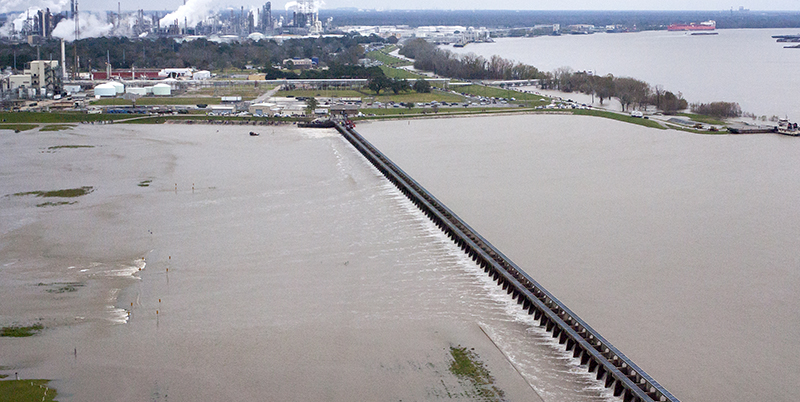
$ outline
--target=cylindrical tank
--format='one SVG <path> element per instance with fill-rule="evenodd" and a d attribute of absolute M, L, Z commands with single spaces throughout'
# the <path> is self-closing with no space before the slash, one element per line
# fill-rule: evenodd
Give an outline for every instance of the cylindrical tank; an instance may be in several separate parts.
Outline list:
<path fill-rule="evenodd" d="M 160 83 L 153 86 L 153 95 L 160 96 L 167 96 L 171 95 L 171 89 L 170 85 L 161 83 Z"/>
<path fill-rule="evenodd" d="M 115 81 L 108 82 L 115 87 L 116 93 L 117 94 L 122 94 L 126 91 L 124 91 L 125 88 L 123 84 L 119 82 Z"/>
<path fill-rule="evenodd" d="M 94 87 L 94 93 L 96 96 L 113 97 L 117 95 L 116 88 L 115 86 L 109 83 L 104 83 Z"/>

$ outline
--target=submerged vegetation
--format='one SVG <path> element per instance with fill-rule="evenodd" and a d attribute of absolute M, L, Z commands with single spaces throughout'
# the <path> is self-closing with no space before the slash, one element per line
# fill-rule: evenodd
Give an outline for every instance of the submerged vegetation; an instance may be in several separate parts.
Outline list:
<path fill-rule="evenodd" d="M 95 146 L 87 145 L 60 145 L 58 146 L 54 146 L 48 147 L 48 150 L 69 149 L 86 148 L 92 148 Z"/>
<path fill-rule="evenodd" d="M 469 382 L 472 393 L 466 396 L 472 399 L 487 401 L 502 401 L 505 393 L 494 385 L 494 378 L 484 366 L 475 352 L 459 345 L 458 347 L 450 346 L 450 353 L 453 359 L 450 365 L 450 371 L 462 381 Z"/>
<path fill-rule="evenodd" d="M 64 283 L 54 283 L 48 284 L 44 283 L 40 283 L 36 286 L 46 287 L 45 291 L 49 293 L 53 293 L 57 294 L 66 293 L 77 292 L 78 288 L 85 286 L 80 282 L 66 282 Z"/>
<path fill-rule="evenodd" d="M 54 124 L 50 125 L 47 125 L 41 128 L 40 131 L 58 131 L 71 129 L 75 126 L 74 125 L 64 124 Z"/>
<path fill-rule="evenodd" d="M 43 328 L 43 324 L 36 324 L 29 326 L 11 326 L 3 327 L 0 331 L 0 337 L 27 337 L 35 335 L 39 333 Z"/>
<path fill-rule="evenodd" d="M 94 190 L 92 186 L 85 186 L 79 188 L 48 191 L 35 191 L 16 193 L 12 195 L 17 196 L 25 196 L 32 195 L 38 197 L 53 197 L 66 198 L 79 197 L 90 193 Z"/>

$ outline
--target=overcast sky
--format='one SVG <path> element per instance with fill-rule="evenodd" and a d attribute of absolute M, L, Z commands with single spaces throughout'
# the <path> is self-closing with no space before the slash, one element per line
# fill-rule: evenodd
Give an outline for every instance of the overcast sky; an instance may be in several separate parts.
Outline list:
<path fill-rule="evenodd" d="M 556 0 L 498 0 L 494 1 L 476 0 L 325 0 L 323 8 L 333 8 L 352 7 L 370 9 L 470 9 L 483 10 L 487 9 L 528 10 L 722 10 L 737 9 L 741 6 L 753 10 L 777 10 L 800 11 L 800 0 Z M 164 10 L 173 11 L 183 4 L 182 0 L 79 0 L 81 10 L 90 11 L 116 10 L 118 1 L 123 10 Z M 61 11 L 69 8 L 69 0 L 0 0 L 0 12 L 21 11 L 30 6 L 49 7 L 54 11 Z M 260 7 L 267 0 L 187 0 L 213 4 L 213 8 L 242 7 L 248 8 L 256 6 Z M 282 10 L 287 0 L 272 1 L 274 10 Z"/>

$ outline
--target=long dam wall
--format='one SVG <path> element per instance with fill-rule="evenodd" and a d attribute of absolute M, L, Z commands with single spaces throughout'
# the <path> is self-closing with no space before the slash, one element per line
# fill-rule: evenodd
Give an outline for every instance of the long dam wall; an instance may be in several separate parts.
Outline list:
<path fill-rule="evenodd" d="M 444 205 L 353 129 L 337 124 L 336 128 L 346 139 L 435 224 L 522 307 L 563 346 L 590 372 L 596 374 L 596 379 L 602 382 L 606 388 L 613 388 L 613 394 L 626 402 L 673 401 L 678 402 L 676 398 L 580 318 Z"/>

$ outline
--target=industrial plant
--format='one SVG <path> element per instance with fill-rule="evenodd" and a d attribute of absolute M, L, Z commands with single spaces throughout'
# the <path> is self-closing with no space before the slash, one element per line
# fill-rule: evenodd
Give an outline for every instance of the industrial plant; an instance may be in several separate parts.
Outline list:
<path fill-rule="evenodd" d="M 4 40 L 17 42 L 24 41 L 34 44 L 43 39 L 60 38 L 69 41 L 86 37 L 113 36 L 137 38 L 201 36 L 217 39 L 223 37 L 261 39 L 258 35 L 266 36 L 277 35 L 319 35 L 331 28 L 332 18 L 324 22 L 319 20 L 320 1 L 316 0 L 301 0 L 287 3 L 284 10 L 273 10 L 271 2 L 267 2 L 260 7 L 215 9 L 208 8 L 208 1 L 188 0 L 172 12 L 139 10 L 123 11 L 118 1 L 116 11 L 106 11 L 104 15 L 91 12 L 79 12 L 78 0 L 70 0 L 70 10 L 39 9 L 34 6 L 20 13 L 6 14 L 6 21 L 0 29 L 0 36 Z"/>

